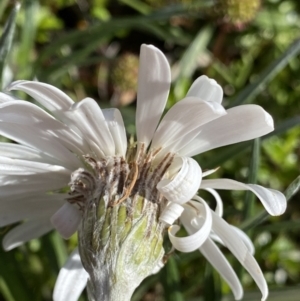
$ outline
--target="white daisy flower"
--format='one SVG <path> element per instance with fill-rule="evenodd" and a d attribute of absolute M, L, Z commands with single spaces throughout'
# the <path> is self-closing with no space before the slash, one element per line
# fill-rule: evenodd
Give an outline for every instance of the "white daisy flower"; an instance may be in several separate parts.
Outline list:
<path fill-rule="evenodd" d="M 145 277 L 158 271 L 163 265 L 164 251 L 162 245 L 163 233 L 168 229 L 169 238 L 176 250 L 190 252 L 198 249 L 220 273 L 230 286 L 237 300 L 243 296 L 241 284 L 227 260 L 213 241 L 223 244 L 232 252 L 251 275 L 262 292 L 262 300 L 266 300 L 268 289 L 263 275 L 253 256 L 254 248 L 248 237 L 240 230 L 226 223 L 222 216 L 222 202 L 215 189 L 249 190 L 256 194 L 270 215 L 281 215 L 286 209 L 286 199 L 280 192 L 252 184 L 245 184 L 227 179 L 201 180 L 215 170 L 204 172 L 192 156 L 222 146 L 252 139 L 273 131 L 273 121 L 271 116 L 257 105 L 243 105 L 226 111 L 221 104 L 223 96 L 222 88 L 213 80 L 202 75 L 194 82 L 184 99 L 174 105 L 160 121 L 167 99 L 171 83 L 170 68 L 165 56 L 156 47 L 143 45 L 141 49 L 138 85 L 136 122 L 137 142 L 128 146 L 124 124 L 120 112 L 116 109 L 101 109 L 91 97 L 75 103 L 65 94 L 55 87 L 40 82 L 18 81 L 9 86 L 9 90 L 23 91 L 35 99 L 43 108 L 7 94 L 0 93 L 0 134 L 18 143 L 0 143 L 0 173 L 1 180 L 0 227 L 22 221 L 3 238 L 3 248 L 10 250 L 55 228 L 66 239 L 79 230 L 79 250 L 74 251 L 59 275 L 54 292 L 54 301 L 77 301 L 88 280 L 88 290 L 91 300 L 129 300 L 134 290 Z M 197 195 L 199 189 L 206 189 L 216 198 L 217 204 L 215 211 L 211 210 L 205 201 Z M 173 223 L 179 219 L 190 235 L 186 237 L 176 237 L 179 226 Z"/>

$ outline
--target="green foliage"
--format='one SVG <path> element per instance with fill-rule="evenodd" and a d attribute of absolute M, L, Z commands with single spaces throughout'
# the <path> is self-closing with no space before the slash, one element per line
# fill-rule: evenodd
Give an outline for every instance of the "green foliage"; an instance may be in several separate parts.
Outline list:
<path fill-rule="evenodd" d="M 19 79 L 36 79 L 59 86 L 76 101 L 88 96 L 97 99 L 102 108 L 109 107 L 116 93 L 110 79 L 110 68 L 124 52 L 138 55 L 141 43 L 151 43 L 159 47 L 167 56 L 172 67 L 173 83 L 168 104 L 168 108 L 184 97 L 190 85 L 197 76 L 205 74 L 216 79 L 224 88 L 224 105 L 228 107 L 250 102 L 261 105 L 275 118 L 275 131 L 257 140 L 217 149 L 196 157 L 203 169 L 221 166 L 217 174 L 228 178 L 260 184 L 284 191 L 289 201 L 287 212 L 283 216 L 269 218 L 259 203 L 251 194 L 222 192 L 225 208 L 225 219 L 247 231 L 255 243 L 256 255 L 271 289 L 269 301 L 295 301 L 299 299 L 300 265 L 299 241 L 300 221 L 299 191 L 300 123 L 300 5 L 298 0 L 264 0 L 255 18 L 243 27 L 235 28 L 229 27 L 211 14 L 214 1 L 200 1 L 190 2 L 168 1 L 162 6 L 151 6 L 149 1 L 133 0 L 107 1 L 23 0 L 19 13 L 9 0 L 0 0 L 0 71 L 2 84 Z M 0 247 L 0 301 L 29 301 L 52 300 L 52 292 L 57 275 L 71 250 L 78 244 L 75 236 L 66 242 L 56 232 L 6 253 Z M 229 288 L 199 253 L 182 254 L 175 252 L 163 271 L 146 279 L 137 290 L 132 301 L 153 300 L 166 301 L 233 300 Z M 129 136 L 135 134 L 134 118 L 135 103 L 120 107 Z M 258 300 L 260 296 L 254 283 L 237 267 L 246 291 L 244 300 Z M 1 239 L 10 228 L 1 229 Z M 234 265 L 235 260 L 223 250 Z M 87 300 L 84 294 L 80 301 Z"/>

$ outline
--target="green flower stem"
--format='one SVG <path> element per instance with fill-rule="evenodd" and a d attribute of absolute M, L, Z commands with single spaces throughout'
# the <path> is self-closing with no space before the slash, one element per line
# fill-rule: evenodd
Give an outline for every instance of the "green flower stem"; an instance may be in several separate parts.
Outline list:
<path fill-rule="evenodd" d="M 138 286 L 147 276 L 151 275 L 162 262 L 164 251 L 162 244 L 163 239 L 161 227 L 157 221 L 157 205 L 150 202 L 137 194 L 133 198 L 129 198 L 120 204 L 113 206 L 107 206 L 107 202 L 102 198 L 97 205 L 91 201 L 90 209 L 85 211 L 79 233 L 79 248 L 83 264 L 90 276 L 90 280 L 88 284 L 88 293 L 90 301 L 129 301 L 134 291 Z"/>

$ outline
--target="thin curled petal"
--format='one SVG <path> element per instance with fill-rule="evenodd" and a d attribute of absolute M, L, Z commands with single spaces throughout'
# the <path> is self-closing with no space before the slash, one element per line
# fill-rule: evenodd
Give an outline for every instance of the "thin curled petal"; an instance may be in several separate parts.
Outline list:
<path fill-rule="evenodd" d="M 138 75 L 137 105 L 136 120 L 137 141 L 140 143 L 145 143 L 145 148 L 149 145 L 162 114 L 166 103 L 169 92 L 171 80 L 171 75 L 169 63 L 163 53 L 155 47 L 150 45 L 142 45 L 140 53 L 140 61 Z"/>
<path fill-rule="evenodd" d="M 208 238 L 199 249 L 203 255 L 212 265 L 229 285 L 233 293 L 236 300 L 242 299 L 243 295 L 243 289 L 241 284 L 235 272 L 230 264 L 223 254 L 212 240 Z"/>
<path fill-rule="evenodd" d="M 60 271 L 57 279 L 55 285 L 53 295 L 53 301 L 77 301 L 79 298 L 87 283 L 88 277 L 88 273 L 84 269 L 82 265 L 79 253 L 77 247 L 72 253 L 64 266 Z"/>
<path fill-rule="evenodd" d="M 226 246 L 240 262 L 249 273 L 252 277 L 261 291 L 262 293 L 262 301 L 266 300 L 268 293 L 268 287 L 266 281 L 262 272 L 258 264 L 255 259 L 251 254 L 241 238 L 240 237 L 232 227 L 216 214 L 212 210 L 212 222 L 213 220 L 212 227 L 214 232 L 219 236 Z"/>
<path fill-rule="evenodd" d="M 115 143 L 116 149 L 116 154 L 125 157 L 127 149 L 127 141 L 126 132 L 122 116 L 119 110 L 117 109 L 103 109 L 102 111 L 106 121 L 108 127 Z"/>
<path fill-rule="evenodd" d="M 205 241 L 208 237 L 211 230 L 212 223 L 212 219 L 210 209 L 204 200 L 197 196 L 194 197 L 200 202 L 197 207 L 198 210 L 194 210 L 196 209 L 187 205 L 184 206 L 185 208 L 180 219 L 185 228 L 189 231 L 190 235 L 186 237 L 176 237 L 175 234 L 179 231 L 180 227 L 176 225 L 170 227 L 168 231 L 169 238 L 174 248 L 182 252 L 190 252 L 194 251 L 200 247 Z"/>
<path fill-rule="evenodd" d="M 165 208 L 161 214 L 160 218 L 158 219 L 162 222 L 164 222 L 167 224 L 171 225 L 180 217 L 182 212 L 184 211 L 184 207 L 178 204 L 170 202 Z"/>
<path fill-rule="evenodd" d="M 215 168 L 210 170 L 207 170 L 203 172 L 202 177 L 205 177 L 217 171 L 220 167 Z"/>
<path fill-rule="evenodd" d="M 201 182 L 202 176 L 202 172 L 200 167 L 198 163 L 192 158 L 182 157 L 182 165 L 181 169 L 177 174 L 172 180 L 168 179 L 163 179 L 158 183 L 157 188 L 164 196 L 168 201 L 180 204 L 183 204 L 190 200 L 196 193 L 199 187 L 199 183 Z"/>
<path fill-rule="evenodd" d="M 222 217 L 223 215 L 223 202 L 220 196 L 214 189 L 210 188 L 205 188 L 205 190 L 212 194 L 214 197 L 216 201 L 216 205 L 215 212 L 218 216 Z"/>
<path fill-rule="evenodd" d="M 229 179 L 211 179 L 209 180 L 203 180 L 200 188 L 212 188 L 216 189 L 237 190 L 250 190 L 258 197 L 269 214 L 274 216 L 283 214 L 286 210 L 287 202 L 285 196 L 280 192 L 276 190 L 270 189 L 265 188 L 261 186 L 253 184 L 246 184 L 242 183 Z"/>
<path fill-rule="evenodd" d="M 15 227 L 6 234 L 3 239 L 2 243 L 5 250 L 8 251 L 13 249 L 32 239 L 37 238 L 45 234 L 53 229 L 53 227 L 49 220 L 44 218 L 39 218 L 25 222 Z"/>
<path fill-rule="evenodd" d="M 220 85 L 218 85 L 216 81 L 207 77 L 208 76 L 202 75 L 195 80 L 189 90 L 187 94 L 187 97 L 192 96 L 196 97 L 204 101 L 214 101 L 221 104 L 223 96 L 223 91 Z"/>
<path fill-rule="evenodd" d="M 63 238 L 67 239 L 69 238 L 76 232 L 82 217 L 82 215 L 80 211 L 73 205 L 67 202 L 50 218 L 51 222 L 55 228 L 61 235 Z"/>
<path fill-rule="evenodd" d="M 253 139 L 267 134 L 274 130 L 274 126 L 272 117 L 264 109 L 257 105 L 243 105 L 226 110 L 227 114 L 204 125 L 199 129 L 199 133 L 188 145 L 183 145 L 181 149 L 178 150 L 178 153 L 185 156 L 193 156 L 215 148 Z"/>

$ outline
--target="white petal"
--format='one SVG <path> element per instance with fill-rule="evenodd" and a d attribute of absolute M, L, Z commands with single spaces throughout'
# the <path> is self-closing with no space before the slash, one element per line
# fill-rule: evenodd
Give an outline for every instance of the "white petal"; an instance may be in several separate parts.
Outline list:
<path fill-rule="evenodd" d="M 70 175 L 53 172 L 43 173 L 29 175 L 25 176 L 11 175 L 0 176 L 1 184 L 1 197 L 4 198 L 11 196 L 24 194 L 36 192 L 36 193 L 43 192 L 45 193 L 64 188 L 67 186 L 70 179 Z"/>
<path fill-rule="evenodd" d="M 211 214 L 210 209 L 206 203 L 199 197 L 196 196 L 198 201 L 202 203 L 197 205 L 197 210 L 194 208 L 189 206 L 188 204 L 184 206 L 185 208 L 180 219 L 185 228 L 192 234 L 186 237 L 176 237 L 175 234 L 179 231 L 180 227 L 176 225 L 169 227 L 168 232 L 169 238 L 174 248 L 182 252 L 190 252 L 194 251 L 200 247 L 205 241 L 208 237 L 211 230 L 212 222 Z"/>
<path fill-rule="evenodd" d="M 222 102 L 223 95 L 223 91 L 220 85 L 218 85 L 216 81 L 207 77 L 208 76 L 202 75 L 195 80 L 189 90 L 187 94 L 187 97 L 193 96 L 199 98 L 204 101 L 214 101 L 218 103 Z"/>
<path fill-rule="evenodd" d="M 57 165 L 55 158 L 48 156 L 44 153 L 39 150 L 29 147 L 17 144 L 4 142 L 0 142 L 0 156 L 5 157 L 7 157 L 15 159 L 20 159 L 32 161 L 48 163 L 50 164 Z"/>
<path fill-rule="evenodd" d="M 88 273 L 84 269 L 82 265 L 80 257 L 77 249 L 75 249 L 70 256 L 68 260 L 64 266 L 60 271 L 58 277 L 56 281 L 54 290 L 53 295 L 53 301 L 77 301 L 79 298 L 87 283 L 88 277 Z"/>
<path fill-rule="evenodd" d="M 253 184 L 246 184 L 242 183 L 229 179 L 213 179 L 209 180 L 203 180 L 200 188 L 209 188 L 231 190 L 250 190 L 258 197 L 269 214 L 274 216 L 283 214 L 286 210 L 287 202 L 285 196 L 280 192 L 276 190 L 270 189 L 265 188 L 261 186 Z"/>
<path fill-rule="evenodd" d="M 81 101 L 73 105 L 70 110 L 65 112 L 67 118 L 73 121 L 73 124 L 69 124 L 69 126 L 76 131 L 75 126 L 80 131 L 81 135 L 94 142 L 90 144 L 96 155 L 101 157 L 106 156 L 111 156 L 115 154 L 115 146 L 114 141 L 111 135 L 107 125 L 102 111 L 98 105 L 92 98 L 86 98 Z"/>
<path fill-rule="evenodd" d="M 171 79 L 171 75 L 169 63 L 163 53 L 155 47 L 150 45 L 142 45 L 141 47 L 138 77 L 137 105 L 136 120 L 137 142 L 144 143 L 146 148 L 149 144 L 160 119 L 166 103 L 170 87 Z"/>
<path fill-rule="evenodd" d="M 183 204 L 190 200 L 196 193 L 198 191 L 202 176 L 202 172 L 200 167 L 198 163 L 192 158 L 182 157 L 182 165 L 181 169 L 177 174 L 172 180 L 168 179 L 163 179 L 158 183 L 157 188 L 164 196 L 168 201 L 180 204 Z"/>
<path fill-rule="evenodd" d="M 127 149 L 127 141 L 126 132 L 122 116 L 119 110 L 117 109 L 104 109 L 102 111 L 104 115 L 106 121 L 111 134 L 114 140 L 116 149 L 116 154 L 125 157 Z"/>
<path fill-rule="evenodd" d="M 180 205 L 175 203 L 171 203 L 171 201 L 166 207 L 161 214 L 159 218 L 160 221 L 165 223 L 169 225 L 172 225 L 181 215 L 184 209 L 185 208 Z"/>
<path fill-rule="evenodd" d="M 200 251 L 205 257 L 220 274 L 229 285 L 234 295 L 236 300 L 240 300 L 243 296 L 243 289 L 239 280 L 236 274 L 230 264 L 222 253 L 212 240 L 208 238 L 199 249 Z"/>
<path fill-rule="evenodd" d="M 153 138 L 151 148 L 155 150 L 161 147 L 176 151 L 181 148 L 183 144 L 187 144 L 196 135 L 195 130 L 199 128 L 202 125 L 217 118 L 219 118 L 226 113 L 225 109 L 219 104 L 215 102 L 203 102 L 194 97 L 188 97 L 175 104 L 166 114 L 162 120 Z M 190 132 L 193 135 L 190 137 Z M 186 142 L 186 137 L 188 138 Z"/>
<path fill-rule="evenodd" d="M 81 164 L 77 157 L 75 156 L 67 149 L 62 145 L 58 138 L 57 138 L 52 134 L 43 129 L 40 129 L 39 127 L 31 125 L 25 125 L 13 123 L 6 123 L 8 122 L 0 123 L 0 134 L 10 139 L 27 146 L 41 150 L 49 156 L 56 158 L 57 163 L 65 167 L 72 169 L 78 168 Z"/>
<path fill-rule="evenodd" d="M 255 248 L 251 240 L 247 235 L 247 234 L 238 228 L 234 226 L 230 225 L 230 226 L 243 241 L 246 246 L 251 254 L 252 255 L 256 254 L 255 253 Z M 212 232 L 210 236 L 213 240 L 223 245 L 223 246 L 227 246 L 226 245 L 219 236 Z"/>
<path fill-rule="evenodd" d="M 73 100 L 60 90 L 57 88 L 48 84 L 43 83 L 34 81 L 29 81 L 21 80 L 12 83 L 7 89 L 10 90 L 18 90 L 22 91 L 26 93 L 35 99 L 46 108 L 50 111 L 57 115 L 62 111 L 68 110 L 70 106 L 74 103 Z"/>
<path fill-rule="evenodd" d="M 222 217 L 223 215 L 223 202 L 219 194 L 213 189 L 209 188 L 205 188 L 205 190 L 212 194 L 214 197 L 216 201 L 216 207 L 215 212 L 218 216 Z"/>
<path fill-rule="evenodd" d="M 49 219 L 39 218 L 41 219 L 31 220 L 26 222 L 19 225 L 11 230 L 4 236 L 2 244 L 3 244 L 3 248 L 7 251 L 8 251 L 34 238 L 37 238 L 52 230 L 53 228 L 52 224 L 50 223 Z"/>
<path fill-rule="evenodd" d="M 43 130 L 48 135 L 52 133 L 52 139 L 57 140 L 69 150 L 75 153 L 80 154 L 87 153 L 89 149 L 85 147 L 86 144 L 81 136 L 78 135 L 74 132 L 67 126 L 54 118 L 39 107 L 29 102 L 23 101 L 11 101 L 0 105 L 0 121 L 10 123 L 14 123 L 23 125 L 34 126 L 39 128 L 39 130 Z"/>
<path fill-rule="evenodd" d="M 1 92 L 0 93 L 0 103 L 3 103 L 16 100 L 16 98 L 11 95 Z"/>
<path fill-rule="evenodd" d="M 209 170 L 207 170 L 203 172 L 202 177 L 205 177 L 215 172 L 220 168 L 219 167 Z"/>
<path fill-rule="evenodd" d="M 243 231 L 240 229 L 236 227 L 231 225 L 231 227 L 239 236 L 243 241 L 246 246 L 251 254 L 252 255 L 256 254 L 255 253 L 255 248 L 251 240 L 247 234 Z"/>
<path fill-rule="evenodd" d="M 0 202 L 0 227 L 1 227 L 26 219 L 36 219 L 42 217 L 49 220 L 50 216 L 54 214 L 64 203 L 63 199 L 60 195 L 56 195 L 37 194 L 30 196 L 22 195 L 18 197 L 12 198 L 3 198 Z"/>
<path fill-rule="evenodd" d="M 63 238 L 67 239 L 73 235 L 77 230 L 81 220 L 82 216 L 81 212 L 73 205 L 67 202 L 50 218 L 51 222 L 56 230 L 60 233 Z"/>
<path fill-rule="evenodd" d="M 55 172 L 60 173 L 63 175 L 69 175 L 70 171 L 65 168 L 61 166 L 53 165 L 45 163 L 29 161 L 25 160 L 13 159 L 5 157 L 0 156 L 0 175 L 27 175 L 39 173 Z"/>
<path fill-rule="evenodd" d="M 179 154 L 187 156 L 192 156 L 215 148 L 253 139 L 264 135 L 274 130 L 273 120 L 271 116 L 259 106 L 255 105 L 244 105 L 236 107 L 227 110 L 227 114 L 202 126 L 198 136 L 189 144 L 180 149 Z"/>
<path fill-rule="evenodd" d="M 212 215 L 213 224 L 212 226 L 215 233 L 219 236 L 226 246 L 240 262 L 242 264 L 252 277 L 261 291 L 262 293 L 262 301 L 266 300 L 268 293 L 268 287 L 266 281 L 262 272 L 254 257 L 251 254 L 241 238 L 236 233 L 236 231 L 231 228 L 225 221 L 212 211 L 211 213 Z"/>

